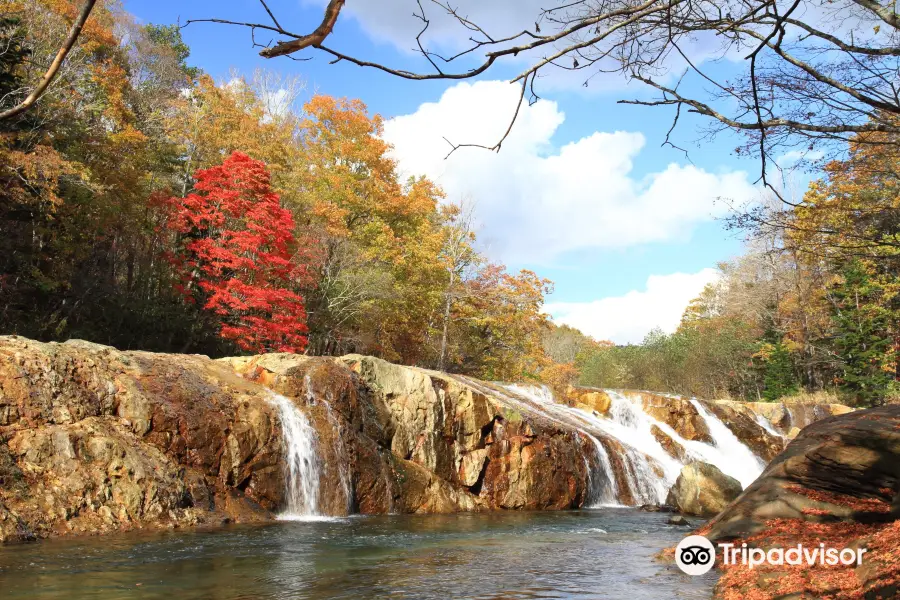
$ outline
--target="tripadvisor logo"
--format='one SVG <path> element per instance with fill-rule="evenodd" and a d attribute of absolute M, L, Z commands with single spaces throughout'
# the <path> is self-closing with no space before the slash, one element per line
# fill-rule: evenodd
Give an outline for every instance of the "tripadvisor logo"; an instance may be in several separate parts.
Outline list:
<path fill-rule="evenodd" d="M 827 548 L 824 544 L 811 548 L 805 547 L 801 544 L 790 548 L 773 548 L 766 550 L 759 548 L 751 548 L 745 543 L 738 547 L 730 543 L 719 544 L 718 547 L 722 549 L 723 565 L 743 564 L 752 569 L 763 564 L 772 565 L 802 565 L 813 566 L 862 565 L 866 548 Z M 685 573 L 691 575 L 701 575 L 707 572 L 713 567 L 716 557 L 716 549 L 706 537 L 698 535 L 685 537 L 675 549 L 675 563 Z"/>
<path fill-rule="evenodd" d="M 675 561 L 678 567 L 685 573 L 689 575 L 701 575 L 709 571 L 715 563 L 715 549 L 713 545 L 706 537 L 698 535 L 693 535 L 685 538 L 680 542 L 676 548 L 675 555 Z"/>

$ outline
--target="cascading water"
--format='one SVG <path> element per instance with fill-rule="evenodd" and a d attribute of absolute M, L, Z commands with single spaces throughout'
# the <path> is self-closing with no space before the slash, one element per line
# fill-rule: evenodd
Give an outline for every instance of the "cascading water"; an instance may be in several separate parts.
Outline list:
<path fill-rule="evenodd" d="M 285 456 L 286 501 L 284 510 L 278 517 L 284 520 L 311 520 L 321 516 L 318 506 L 321 466 L 317 450 L 317 435 L 306 417 L 291 400 L 271 391 L 269 399 L 272 405 L 277 408 L 281 424 Z"/>
<path fill-rule="evenodd" d="M 594 446 L 598 463 L 598 470 L 588 468 L 590 480 L 590 496 L 587 505 L 592 508 L 606 506 L 619 505 L 619 491 L 614 475 L 613 468 L 606 450 L 600 441 L 595 437 L 588 434 L 589 438 Z"/>
<path fill-rule="evenodd" d="M 696 399 L 689 400 L 704 420 L 716 447 L 721 453 L 721 464 L 713 463 L 725 473 L 739 480 L 744 488 L 748 486 L 758 477 L 765 467 L 765 463 L 746 446 L 737 437 L 720 419 L 711 413 Z"/>
<path fill-rule="evenodd" d="M 763 415 L 760 414 L 756 416 L 756 422 L 762 427 L 769 433 L 774 436 L 782 438 L 786 438 L 786 436 L 775 428 L 771 421 Z"/>
<path fill-rule="evenodd" d="M 336 419 L 331 406 L 327 401 L 322 401 L 328 421 L 332 426 L 336 443 L 338 478 L 340 482 L 346 509 L 349 513 L 352 508 L 351 480 L 348 463 L 346 459 L 347 454 L 344 445 L 340 421 Z M 308 372 L 304 377 L 304 383 L 307 406 L 316 406 L 318 403 L 311 376 Z M 335 468 L 335 465 L 325 465 L 325 469 Z"/>
<path fill-rule="evenodd" d="M 725 473 L 738 479 L 745 488 L 763 471 L 764 463 L 728 429 L 726 425 L 696 400 L 690 401 L 707 425 L 714 444 L 685 439 L 667 424 L 657 420 L 642 409 L 639 398 L 630 398 L 621 392 L 606 390 L 611 402 L 608 416 L 604 417 L 556 402 L 550 390 L 545 387 L 510 385 L 503 387 L 513 394 L 502 399 L 523 412 L 537 414 L 552 421 L 571 427 L 592 441 L 596 453 L 595 468 L 589 471 L 589 507 L 621 503 L 620 494 L 611 462 L 605 447 L 599 438 L 615 439 L 622 446 L 621 459 L 624 478 L 635 504 L 663 503 L 684 464 L 666 451 L 653 432 L 654 426 L 683 448 L 687 462 L 697 460 L 713 464 Z M 494 390 L 483 390 L 495 395 Z"/>
<path fill-rule="evenodd" d="M 681 465 L 668 455 L 650 431 L 650 425 L 643 422 L 640 417 L 643 413 L 634 410 L 628 401 L 619 396 L 612 397 L 613 407 L 610 411 L 612 419 L 600 418 L 576 408 L 556 403 L 551 391 L 545 387 L 530 387 L 511 385 L 505 388 L 533 402 L 533 406 L 529 408 L 547 418 L 568 425 L 596 441 L 595 447 L 603 448 L 596 436 L 602 435 L 614 438 L 624 447 L 624 453 L 621 457 L 629 490 L 637 504 L 660 503 L 664 501 L 669 488 L 680 470 Z M 605 479 L 615 482 L 612 467 L 604 449 L 603 453 L 597 452 L 597 461 L 609 474 L 592 472 L 592 481 Z M 593 500 L 592 504 L 605 504 L 618 503 L 618 490 L 616 486 L 616 499 L 606 498 Z"/>

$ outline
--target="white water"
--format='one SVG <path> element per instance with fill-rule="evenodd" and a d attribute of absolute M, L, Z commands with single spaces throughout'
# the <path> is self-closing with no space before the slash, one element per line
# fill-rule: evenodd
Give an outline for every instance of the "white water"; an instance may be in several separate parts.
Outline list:
<path fill-rule="evenodd" d="M 777 430 L 768 418 L 761 414 L 757 414 L 756 419 L 757 423 L 765 429 L 769 433 L 774 436 L 782 438 L 787 438 L 784 434 Z"/>
<path fill-rule="evenodd" d="M 590 472 L 590 492 L 589 505 L 603 505 L 619 503 L 619 493 L 609 456 L 599 437 L 609 437 L 619 442 L 625 451 L 621 456 L 626 483 L 636 504 L 662 503 L 685 464 L 667 452 L 653 434 L 654 425 L 683 448 L 687 462 L 696 460 L 713 464 L 725 473 L 738 479 L 745 488 L 762 472 L 765 464 L 731 432 L 725 424 L 694 399 L 690 401 L 709 429 L 713 444 L 685 439 L 671 427 L 643 411 L 639 397 L 632 398 L 613 390 L 605 390 L 611 401 L 609 413 L 606 417 L 555 402 L 552 393 L 545 387 L 510 385 L 505 387 L 515 396 L 503 396 L 517 409 L 538 414 L 555 422 L 568 425 L 589 438 L 595 447 L 597 468 Z"/>
<path fill-rule="evenodd" d="M 284 510 L 277 518 L 284 520 L 315 520 L 328 519 L 319 512 L 318 504 L 321 473 L 321 465 L 317 451 L 318 437 L 305 415 L 291 400 L 272 391 L 269 398 L 278 411 L 281 423 L 285 457 L 286 501 Z"/>
<path fill-rule="evenodd" d="M 666 453 L 650 432 L 650 425 L 639 416 L 644 414 L 634 409 L 629 402 L 619 395 L 611 394 L 613 404 L 610 410 L 611 419 L 599 417 L 576 408 L 556 403 L 551 391 L 545 387 L 530 387 L 510 385 L 507 389 L 532 401 L 543 416 L 570 426 L 596 441 L 595 448 L 603 446 L 596 438 L 598 433 L 612 437 L 623 445 L 625 452 L 621 457 L 629 489 L 637 504 L 660 503 L 664 501 L 669 489 L 683 466 Z M 614 482 L 608 455 L 598 452 L 597 461 L 606 469 L 610 469 L 609 473 L 592 473 L 592 480 L 603 478 Z M 610 497 L 603 499 L 592 499 L 593 504 L 609 503 Z M 616 499 L 612 503 L 618 502 L 618 490 L 616 487 Z"/>
<path fill-rule="evenodd" d="M 624 482 L 635 505 L 663 503 L 684 464 L 667 452 L 653 434 L 654 426 L 683 448 L 686 461 L 700 460 L 714 465 L 746 487 L 763 471 L 764 463 L 728 429 L 726 425 L 696 400 L 690 401 L 708 427 L 713 444 L 685 439 L 667 424 L 657 420 L 643 410 L 639 396 L 629 397 L 617 391 L 607 390 L 611 403 L 607 417 L 556 402 L 551 391 L 545 387 L 510 385 L 505 387 L 509 394 L 485 386 L 473 380 L 466 380 L 469 384 L 526 414 L 546 419 L 575 431 L 589 441 L 594 450 L 594 461 L 584 458 L 589 477 L 587 507 L 618 505 L 622 503 L 620 485 Z M 344 498 L 350 503 L 350 481 L 339 425 L 328 407 L 328 418 L 336 429 L 338 465 L 323 465 L 318 453 L 318 436 L 303 412 L 290 399 L 272 392 L 269 400 L 278 410 L 283 435 L 285 458 L 286 502 L 280 520 L 325 520 L 319 509 L 320 483 L 327 467 L 337 468 Z M 622 448 L 617 457 L 623 468 L 624 481 L 617 482 L 609 452 L 613 448 Z M 307 403 L 315 405 L 316 399 L 311 387 L 307 384 Z M 387 494 L 391 495 L 389 483 L 386 479 Z M 766 430 L 773 434 L 770 423 Z M 618 444 L 610 447 L 614 439 Z"/>
<path fill-rule="evenodd" d="M 713 463 L 725 473 L 737 479 L 745 488 L 759 476 L 765 467 L 765 463 L 751 451 L 749 447 L 742 443 L 732 431 L 717 417 L 711 413 L 699 402 L 695 399 L 690 399 L 691 403 L 705 421 L 716 448 L 721 452 L 722 465 Z"/>
<path fill-rule="evenodd" d="M 588 467 L 590 495 L 587 506 L 593 508 L 598 507 L 619 505 L 619 492 L 617 483 L 614 476 L 614 471 L 607 452 L 602 443 L 595 437 L 588 434 L 589 438 L 594 446 L 599 468 L 595 470 Z"/>

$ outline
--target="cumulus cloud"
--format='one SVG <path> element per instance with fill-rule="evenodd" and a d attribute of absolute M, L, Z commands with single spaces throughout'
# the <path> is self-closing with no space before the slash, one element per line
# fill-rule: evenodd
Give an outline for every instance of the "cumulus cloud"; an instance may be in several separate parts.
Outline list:
<path fill-rule="evenodd" d="M 505 82 L 487 81 L 459 84 L 447 90 L 437 103 L 424 103 L 414 114 L 397 117 L 385 123 L 384 136 L 394 147 L 394 156 L 405 175 L 426 175 L 444 187 L 450 199 L 472 198 L 482 225 L 481 237 L 494 257 L 517 263 L 548 263 L 564 252 L 594 248 L 622 248 L 646 243 L 688 239 L 695 226 L 725 212 L 726 207 L 717 198 L 727 198 L 741 204 L 758 194 L 743 171 L 713 173 L 690 165 L 671 164 L 659 171 L 639 178 L 631 172 L 646 141 L 641 132 L 596 132 L 556 149 L 551 138 L 566 117 L 555 102 L 543 100 L 531 106 L 523 106 L 519 118 L 499 153 L 464 147 L 445 159 L 451 147 L 447 141 L 493 145 L 506 129 L 518 98 L 516 87 Z"/>
<path fill-rule="evenodd" d="M 609 340 L 619 344 L 640 343 L 646 334 L 655 328 L 659 328 L 668 333 L 674 332 L 688 303 L 699 294 L 706 285 L 716 280 L 719 273 L 714 269 L 708 268 L 692 274 L 678 273 L 667 275 L 651 275 L 647 280 L 646 287 L 644 291 L 633 290 L 624 295 L 580 303 L 548 303 L 543 310 L 553 317 L 554 323 L 570 325 L 599 340 Z"/>

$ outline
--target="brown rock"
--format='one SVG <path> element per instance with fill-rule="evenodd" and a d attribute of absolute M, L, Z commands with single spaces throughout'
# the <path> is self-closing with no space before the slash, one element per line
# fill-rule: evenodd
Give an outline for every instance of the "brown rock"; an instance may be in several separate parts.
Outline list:
<path fill-rule="evenodd" d="M 740 495 L 742 488 L 739 481 L 723 473 L 713 465 L 701 462 L 693 462 L 683 468 L 667 497 L 666 504 L 674 506 L 682 513 L 700 516 L 710 516 L 718 514 L 732 501 Z"/>
<path fill-rule="evenodd" d="M 611 404 L 611 400 L 608 394 L 604 391 L 599 389 L 574 387 L 570 386 L 567 390 L 563 399 L 565 403 L 590 412 L 595 412 L 601 415 L 608 413 Z"/>
<path fill-rule="evenodd" d="M 866 513 L 873 511 L 877 514 L 897 512 L 891 503 L 900 487 L 900 406 L 886 406 L 827 418 L 806 427 L 746 490 L 737 501 L 709 524 L 709 538 L 716 539 L 749 535 L 764 529 L 766 520 L 778 518 L 792 518 L 820 520 L 825 513 L 838 518 L 866 518 Z M 815 498 L 832 499 L 835 494 L 844 499 L 840 502 L 823 502 Z"/>
<path fill-rule="evenodd" d="M 748 412 L 734 409 L 730 406 L 720 403 L 705 402 L 704 406 L 724 423 L 740 441 L 749 447 L 758 456 L 767 462 L 773 459 L 784 447 L 784 439 L 769 432 Z"/>
<path fill-rule="evenodd" d="M 727 539 L 739 546 L 744 541 L 762 548 L 795 546 L 814 547 L 822 541 L 835 548 L 868 548 L 863 565 L 855 569 L 840 588 L 840 596 L 848 598 L 897 598 L 897 566 L 892 557 L 898 540 L 900 509 L 900 406 L 885 406 L 822 419 L 806 427 L 739 498 L 698 531 L 713 541 Z M 832 567 L 816 565 L 800 573 L 787 567 L 771 567 L 755 571 L 739 565 L 720 579 L 715 591 L 716 598 L 769 596 L 777 580 L 779 597 L 799 597 L 808 593 L 807 582 L 827 579 L 835 571 Z"/>
<path fill-rule="evenodd" d="M 683 463 L 688 462 L 688 457 L 686 449 L 680 444 L 674 440 L 660 428 L 656 425 L 651 425 L 651 434 L 656 438 L 667 453 Z"/>
<path fill-rule="evenodd" d="M 626 392 L 630 395 L 635 395 L 639 397 L 644 411 L 656 419 L 670 426 L 684 439 L 712 443 L 708 428 L 704 420 L 690 401 L 683 398 L 666 396 L 644 392 Z"/>

